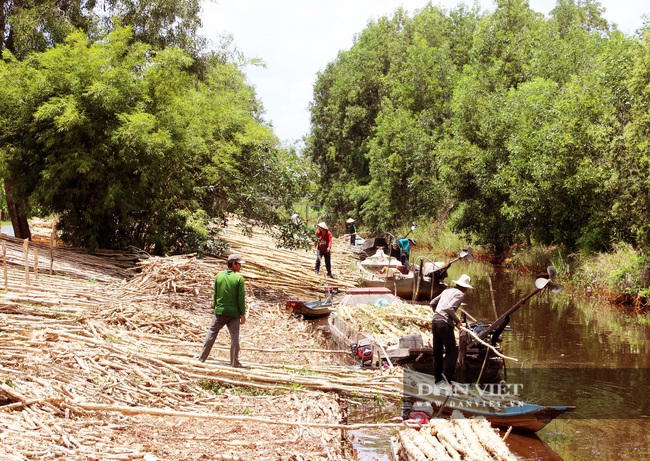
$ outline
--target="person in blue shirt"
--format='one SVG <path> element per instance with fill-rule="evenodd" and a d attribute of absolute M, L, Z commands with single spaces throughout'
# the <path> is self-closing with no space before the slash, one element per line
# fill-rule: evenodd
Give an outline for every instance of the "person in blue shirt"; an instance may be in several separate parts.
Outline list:
<path fill-rule="evenodd" d="M 409 274 L 409 269 L 410 249 L 411 245 L 415 246 L 416 244 L 415 240 L 411 238 L 398 238 L 398 244 L 400 251 L 400 261 L 403 266 L 405 266 L 405 274 Z"/>

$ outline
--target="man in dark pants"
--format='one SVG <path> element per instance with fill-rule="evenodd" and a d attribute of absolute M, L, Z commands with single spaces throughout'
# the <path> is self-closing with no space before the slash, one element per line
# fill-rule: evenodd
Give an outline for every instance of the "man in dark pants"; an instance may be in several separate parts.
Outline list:
<path fill-rule="evenodd" d="M 435 311 L 432 324 L 433 340 L 433 358 L 434 378 L 436 383 L 443 381 L 443 369 L 444 371 L 444 380 L 450 383 L 453 379 L 458 355 L 458 350 L 454 333 L 454 326 L 460 330 L 461 322 L 456 313 L 464 299 L 466 290 L 471 287 L 471 278 L 464 273 L 459 279 L 454 281 L 456 286 L 445 290 L 429 303 Z"/>
<path fill-rule="evenodd" d="M 245 262 L 238 254 L 233 254 L 228 257 L 227 265 L 228 269 L 217 274 L 215 278 L 213 300 L 214 315 L 204 341 L 204 345 L 201 354 L 195 358 L 203 363 L 208 357 L 219 332 L 226 325 L 231 338 L 230 363 L 231 367 L 242 368 L 238 358 L 240 349 L 239 338 L 240 326 L 246 322 L 246 310 L 245 299 L 244 278 L 238 273 Z"/>
<path fill-rule="evenodd" d="M 405 267 L 405 274 L 409 274 L 410 266 L 409 262 L 410 258 L 410 249 L 411 245 L 415 246 L 416 244 L 415 240 L 410 238 L 404 238 L 402 237 L 398 239 L 398 244 L 400 251 L 400 260 L 401 264 Z"/>
<path fill-rule="evenodd" d="M 354 218 L 349 218 L 346 222 L 346 223 L 348 227 L 348 232 L 350 239 L 350 245 L 354 247 L 356 240 L 357 229 Z"/>
<path fill-rule="evenodd" d="M 318 274 L 321 266 L 321 258 L 324 258 L 328 277 L 333 278 L 331 267 L 331 249 L 333 241 L 331 232 L 329 231 L 325 222 L 317 223 L 316 239 L 314 243 L 314 247 L 317 257 L 315 265 L 315 273 Z"/>

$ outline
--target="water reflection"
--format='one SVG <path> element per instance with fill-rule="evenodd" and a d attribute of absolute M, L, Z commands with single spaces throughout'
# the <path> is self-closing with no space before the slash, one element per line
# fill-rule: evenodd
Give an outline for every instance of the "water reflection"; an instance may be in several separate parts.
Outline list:
<path fill-rule="evenodd" d="M 543 370 L 528 376 L 522 399 L 536 403 L 554 405 L 577 405 L 577 410 L 553 421 L 537 434 L 563 459 L 570 461 L 637 459 L 650 460 L 650 400 L 646 395 L 650 370 L 650 326 L 641 324 L 638 318 L 617 311 L 611 306 L 592 299 L 579 299 L 566 290 L 558 295 L 543 293 L 534 297 L 512 315 L 510 321 L 511 331 L 504 334 L 503 349 L 506 355 L 518 358 L 518 362 L 507 362 L 508 381 L 527 378 L 522 371 Z M 447 283 L 451 285 L 463 272 L 471 276 L 474 289 L 467 292 L 464 309 L 481 322 L 489 323 L 534 290 L 535 275 L 524 276 L 516 272 L 501 270 L 484 263 L 459 261 L 450 268 Z M 374 439 L 366 446 L 371 454 L 381 452 L 375 445 L 382 442 Z M 548 454 L 535 455 L 532 447 L 525 459 L 550 459 Z M 513 438 L 528 446 L 534 446 L 525 437 Z"/>
<path fill-rule="evenodd" d="M 579 409 L 553 422 L 537 434 L 546 441 L 566 460 L 650 459 L 650 400 L 646 396 L 650 366 L 650 327 L 639 322 L 637 318 L 617 311 L 612 306 L 588 299 L 578 299 L 566 290 L 558 295 L 542 294 L 533 298 L 511 316 L 512 331 L 504 335 L 503 352 L 520 360 L 508 363 L 508 380 L 525 378 L 518 370 L 527 370 L 531 381 L 526 383 L 523 399 L 539 403 L 576 405 Z M 448 281 L 455 280 L 462 272 L 470 275 L 475 289 L 467 292 L 465 309 L 477 319 L 488 322 L 495 320 L 495 308 L 499 315 L 534 290 L 535 275 L 524 276 L 477 262 L 459 264 L 451 268 Z M 538 371 L 530 374 L 531 369 Z"/>

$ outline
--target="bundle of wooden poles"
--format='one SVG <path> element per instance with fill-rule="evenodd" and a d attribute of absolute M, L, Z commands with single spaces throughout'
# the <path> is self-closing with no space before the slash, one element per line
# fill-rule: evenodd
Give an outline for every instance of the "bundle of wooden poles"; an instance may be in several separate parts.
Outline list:
<path fill-rule="evenodd" d="M 397 344 L 400 337 L 409 334 L 422 334 L 424 343 L 430 341 L 431 308 L 427 305 L 421 305 L 402 303 L 392 303 L 386 306 L 376 306 L 365 304 L 354 306 L 338 306 L 336 314 L 356 330 L 370 333 L 376 342 L 385 345 Z"/>
<path fill-rule="evenodd" d="M 395 456 L 399 461 L 458 461 L 462 460 L 485 461 L 514 461 L 519 458 L 512 453 L 503 440 L 486 419 L 465 419 L 458 415 L 449 420 L 441 419 L 433 419 L 427 424 L 418 429 L 410 428 L 399 431 L 398 436 L 392 439 Z"/>
<path fill-rule="evenodd" d="M 0 296 L 0 458 L 11 460 L 59 458 L 70 459 L 143 459 L 148 453 L 146 446 L 124 437 L 134 431 L 179 430 L 174 419 L 203 419 L 209 421 L 213 432 L 239 450 L 250 450 L 241 458 L 275 459 L 271 449 L 287 430 L 294 428 L 290 446 L 297 450 L 295 459 L 339 458 L 331 443 L 342 430 L 376 425 L 346 424 L 338 402 L 382 399 L 399 402 L 401 394 L 376 373 L 337 366 L 331 358 L 350 351 L 331 351 L 320 347 L 305 323 L 291 320 L 280 304 L 257 295 L 271 292 L 280 297 L 318 296 L 325 281 L 314 275 L 312 254 L 272 248 L 272 239 L 257 233 L 246 239 L 232 230 L 232 249 L 248 260 L 242 272 L 246 279 L 249 320 L 242 328 L 240 358 L 250 369 L 236 369 L 226 366 L 230 339 L 222 332 L 206 364 L 192 359 L 200 350 L 211 313 L 211 293 L 214 274 L 225 268 L 225 258 L 199 258 L 195 255 L 141 259 L 126 255 L 88 255 L 83 252 L 3 237 L 6 286 Z M 282 428 L 255 431 L 246 427 L 230 436 L 218 424 L 243 424 Z M 201 440 L 192 424 L 184 426 L 181 440 Z M 343 272 L 350 259 L 341 248 L 335 271 Z M 248 394 L 233 399 L 233 389 L 248 389 Z M 238 433 L 247 434 L 247 445 L 238 445 Z M 205 439 L 213 453 L 215 436 Z M 171 453 L 168 459 L 179 459 Z"/>

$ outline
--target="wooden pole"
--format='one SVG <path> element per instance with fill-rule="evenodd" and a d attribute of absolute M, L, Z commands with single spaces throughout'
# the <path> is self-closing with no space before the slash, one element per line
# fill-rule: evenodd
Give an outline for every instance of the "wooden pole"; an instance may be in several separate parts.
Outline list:
<path fill-rule="evenodd" d="M 25 281 L 26 285 L 30 285 L 29 274 L 29 239 L 24 239 L 23 245 L 24 249 L 25 272 Z"/>
<path fill-rule="evenodd" d="M 54 234 L 55 230 L 54 225 L 52 228 L 50 242 L 50 259 L 49 274 L 52 275 L 53 271 L 53 256 L 54 238 Z"/>
<path fill-rule="evenodd" d="M 5 290 L 9 291 L 8 290 L 8 275 L 7 270 L 6 249 L 6 243 L 4 240 L 2 243 L 2 252 L 3 266 L 4 280 L 4 284 Z"/>
<path fill-rule="evenodd" d="M 34 259 L 34 276 L 37 281 L 38 279 L 38 247 L 37 249 L 35 246 L 33 255 Z"/>
<path fill-rule="evenodd" d="M 489 284 L 493 311 L 495 315 L 495 319 L 496 321 L 499 317 L 497 310 L 494 296 L 494 292 L 491 280 L 491 277 L 488 276 L 488 280 Z"/>

